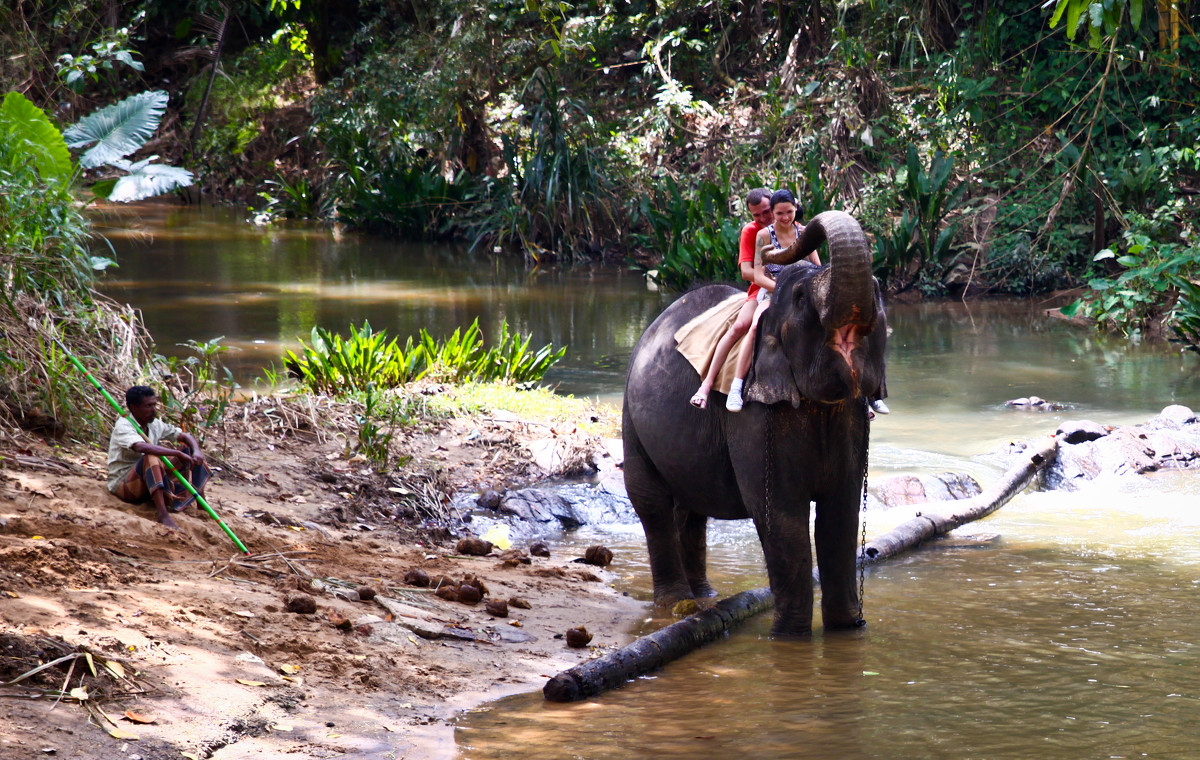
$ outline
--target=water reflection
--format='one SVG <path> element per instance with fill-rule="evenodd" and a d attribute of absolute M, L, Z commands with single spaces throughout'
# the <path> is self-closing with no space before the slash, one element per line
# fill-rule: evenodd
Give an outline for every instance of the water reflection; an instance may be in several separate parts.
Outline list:
<path fill-rule="evenodd" d="M 470 254 L 462 246 L 402 243 L 359 235 L 335 235 L 325 228 L 292 226 L 254 227 L 235 210 L 151 205 L 101 219 L 97 229 L 112 242 L 120 268 L 105 276 L 104 291 L 139 308 L 162 353 L 181 355 L 180 342 L 225 336 L 224 344 L 240 349 L 224 356 L 240 381 L 250 380 L 309 335 L 314 324 L 340 332 L 364 320 L 402 339 L 423 329 L 440 338 L 478 318 L 485 337 L 494 341 L 504 320 L 515 331 L 533 335 L 532 345 L 568 345 L 569 352 L 548 379 L 568 393 L 619 396 L 628 355 L 643 329 L 663 307 L 663 296 L 648 290 L 641 275 L 624 266 L 589 266 L 530 269 L 517 258 Z"/>
<path fill-rule="evenodd" d="M 864 635 L 816 636 L 811 643 L 769 640 L 769 616 L 762 616 L 727 638 L 622 689 L 576 705 L 544 705 L 538 693 L 502 700 L 462 717 L 457 731 L 461 758 L 509 758 L 514 746 L 527 758 L 608 758 L 742 755 L 757 758 L 1023 758 L 1193 757 L 1191 719 L 1200 697 L 1200 655 L 1194 642 L 1200 613 L 1193 601 L 1200 584 L 1200 550 L 1197 546 L 1195 504 L 1200 485 L 1194 475 L 1167 478 L 1159 493 L 1102 486 L 1074 498 L 1056 494 L 1026 494 L 982 524 L 1003 538 L 976 548 L 930 549 L 872 570 L 865 585 L 869 627 Z M 762 562 L 746 525 L 721 526 L 712 549 L 717 567 L 757 566 Z M 618 550 L 628 583 L 643 589 L 649 585 L 636 544 Z M 732 591 L 723 577 L 716 582 L 723 594 Z"/>

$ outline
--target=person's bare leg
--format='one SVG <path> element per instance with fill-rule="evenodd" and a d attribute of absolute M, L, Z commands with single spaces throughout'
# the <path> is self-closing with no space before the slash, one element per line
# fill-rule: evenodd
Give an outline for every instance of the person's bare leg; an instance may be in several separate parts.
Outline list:
<path fill-rule="evenodd" d="M 761 313 L 769 306 L 769 301 L 764 301 L 757 304 L 746 338 L 742 344 L 735 370 L 735 377 L 732 382 L 726 406 L 729 411 L 736 412 L 740 411 L 744 405 L 741 393 L 744 380 L 748 373 L 753 356 L 756 331 Z"/>
<path fill-rule="evenodd" d="M 700 386 L 689 402 L 700 410 L 706 408 L 708 396 L 732 347 L 749 329 L 757 301 L 747 299 L 739 312 L 738 316 L 718 342 L 714 350 L 714 354 L 708 370 Z"/>

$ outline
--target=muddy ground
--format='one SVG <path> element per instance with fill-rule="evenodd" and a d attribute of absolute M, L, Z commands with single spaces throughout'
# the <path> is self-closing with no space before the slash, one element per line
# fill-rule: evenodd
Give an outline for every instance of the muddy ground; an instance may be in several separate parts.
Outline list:
<path fill-rule="evenodd" d="M 482 557 L 458 554 L 457 540 L 471 531 L 445 499 L 448 493 L 528 485 L 559 471 L 593 463 L 609 471 L 615 466 L 598 437 L 561 420 L 525 420 L 503 411 L 412 426 L 392 441 L 405 466 L 384 477 L 354 447 L 350 415 L 330 402 L 257 400 L 232 408 L 224 428 L 207 432 L 204 444 L 220 469 L 208 492 L 210 503 L 251 552 L 242 556 L 213 520 L 193 508 L 177 516 L 178 532 L 154 522 L 152 507 L 126 505 L 105 491 L 105 455 L 98 447 L 50 442 L 10 431 L 0 439 L 0 681 L 20 683 L 0 688 L 0 758 L 34 758 L 415 758 L 454 756 L 451 721 L 457 712 L 486 698 L 539 689 L 549 675 L 628 642 L 631 625 L 648 607 L 611 589 L 612 569 L 582 565 L 550 544 L 550 557 L 530 556 L 523 544 Z M 444 584 L 474 576 L 486 593 L 475 605 L 447 599 L 404 580 L 415 569 Z M 564 633 L 579 624 L 595 635 L 587 649 L 568 648 Z M 489 615 L 486 605 L 504 600 L 508 617 Z M 591 410 L 592 421 L 613 412 Z M 40 663 L 60 663 L 30 675 Z"/>

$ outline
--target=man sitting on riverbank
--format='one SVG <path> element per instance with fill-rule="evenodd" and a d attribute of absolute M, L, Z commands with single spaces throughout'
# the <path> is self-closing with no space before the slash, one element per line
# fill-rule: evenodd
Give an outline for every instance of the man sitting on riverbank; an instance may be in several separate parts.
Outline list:
<path fill-rule="evenodd" d="M 127 503 L 138 504 L 150 500 L 155 504 L 158 521 L 173 530 L 178 527 L 170 514 L 187 508 L 195 498 L 177 478 L 168 474 L 162 459 L 167 458 L 202 496 L 211 473 L 197 440 L 190 434 L 157 418 L 157 396 L 149 386 L 133 386 L 126 391 L 126 404 L 137 426 L 124 416 L 118 419 L 110 437 L 108 457 L 108 490 Z M 181 442 L 180 448 L 160 445 L 159 441 Z"/>

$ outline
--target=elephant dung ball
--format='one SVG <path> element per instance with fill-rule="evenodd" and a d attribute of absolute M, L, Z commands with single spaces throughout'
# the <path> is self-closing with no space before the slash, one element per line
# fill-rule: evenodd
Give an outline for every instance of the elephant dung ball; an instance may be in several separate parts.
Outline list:
<path fill-rule="evenodd" d="M 468 583 L 462 583 L 457 590 L 457 600 L 461 603 L 468 605 L 475 605 L 481 600 L 483 595 L 479 588 Z"/>
<path fill-rule="evenodd" d="M 494 547 L 492 543 L 476 537 L 468 537 L 458 540 L 456 547 L 456 553 L 469 556 L 488 556 Z"/>
<path fill-rule="evenodd" d="M 565 637 L 567 645 L 572 648 L 584 648 L 589 644 L 594 636 L 588 632 L 584 626 L 579 626 L 568 630 Z"/>
<path fill-rule="evenodd" d="M 317 607 L 315 598 L 308 594 L 299 593 L 290 595 L 286 599 L 286 607 L 288 611 L 297 614 L 310 614 L 315 613 Z"/>
<path fill-rule="evenodd" d="M 605 567 L 611 563 L 613 558 L 613 552 L 606 547 L 601 545 L 595 545 L 587 548 L 584 554 L 584 561 L 588 564 L 601 567 Z"/>
<path fill-rule="evenodd" d="M 530 603 L 522 597 L 512 596 L 507 600 L 507 604 L 512 607 L 520 609 L 531 609 Z"/>
<path fill-rule="evenodd" d="M 443 584 L 437 587 L 435 592 L 438 597 L 450 601 L 458 601 L 458 587 L 454 585 Z"/>
<path fill-rule="evenodd" d="M 507 618 L 509 613 L 507 601 L 501 600 L 497 600 L 493 599 L 486 602 L 485 607 L 485 611 L 490 615 L 494 617 Z"/>
<path fill-rule="evenodd" d="M 429 585 L 435 589 L 435 590 L 443 586 L 452 586 L 456 587 L 458 585 L 458 581 L 449 576 L 440 574 L 432 577 L 431 576 Z"/>
<path fill-rule="evenodd" d="M 406 584 L 418 587 L 428 587 L 430 584 L 430 579 L 427 573 L 422 568 L 410 568 L 404 576 L 404 581 Z"/>
<path fill-rule="evenodd" d="M 534 542 L 528 549 L 530 556 L 549 557 L 550 555 L 550 551 L 547 545 L 543 542 Z"/>
<path fill-rule="evenodd" d="M 482 579 L 473 574 L 464 578 L 462 584 L 469 584 L 478 589 L 483 596 L 487 596 L 489 592 L 488 588 Z"/>
<path fill-rule="evenodd" d="M 358 598 L 363 601 L 369 601 L 375 598 L 377 594 L 376 590 L 373 587 L 364 585 L 359 587 L 357 591 Z"/>
<path fill-rule="evenodd" d="M 695 599 L 685 599 L 676 603 L 672 608 L 672 615 L 676 617 L 685 617 L 694 614 L 700 610 L 700 606 Z"/>

